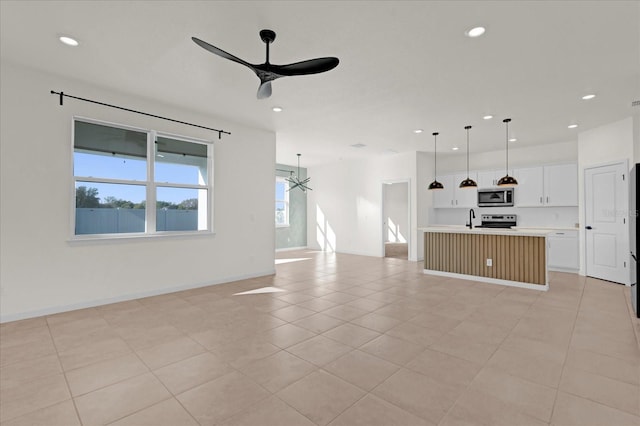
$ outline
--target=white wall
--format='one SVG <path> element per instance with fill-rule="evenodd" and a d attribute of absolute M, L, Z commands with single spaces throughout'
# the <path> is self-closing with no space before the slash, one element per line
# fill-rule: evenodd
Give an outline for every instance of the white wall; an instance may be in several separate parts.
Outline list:
<path fill-rule="evenodd" d="M 433 200 L 433 191 L 429 191 L 427 188 L 434 178 L 433 173 L 433 154 L 422 152 L 418 152 L 416 157 L 417 169 L 416 173 L 417 177 L 416 193 L 417 205 L 417 228 L 423 228 L 429 225 L 432 221 L 433 209 L 432 210 Z M 419 241 L 417 248 L 417 260 L 424 260 L 424 233 L 420 231 L 416 231 L 416 236 Z"/>
<path fill-rule="evenodd" d="M 410 237 L 409 220 L 409 202 L 408 204 L 409 189 L 407 183 L 392 183 L 383 185 L 384 195 L 384 208 L 383 208 L 387 230 L 383 232 L 384 242 L 403 243 L 407 242 Z"/>
<path fill-rule="evenodd" d="M 580 274 L 585 275 L 585 256 L 584 243 L 585 239 L 584 222 L 584 170 L 588 167 L 623 161 L 629 166 L 634 162 L 634 128 L 633 117 L 629 118 L 587 131 L 579 133 L 578 137 L 579 199 L 580 242 Z"/>
<path fill-rule="evenodd" d="M 640 163 L 640 113 L 636 113 L 633 118 L 633 137 L 634 163 Z M 635 107 L 639 109 L 640 107 Z"/>
<path fill-rule="evenodd" d="M 314 190 L 308 194 L 308 234 L 307 243 L 310 248 L 379 257 L 383 256 L 382 207 L 383 181 L 402 180 L 410 180 L 411 237 L 409 243 L 409 260 L 416 260 L 417 250 L 417 226 L 415 210 L 417 193 L 415 188 L 416 172 L 416 153 L 412 152 L 363 160 L 349 160 L 326 165 L 308 168 L 308 173 Z"/>
<path fill-rule="evenodd" d="M 0 67 L 1 172 L 0 239 L 0 322 L 186 288 L 274 273 L 274 230 L 273 191 L 275 155 L 275 134 L 244 127 L 208 116 L 191 112 L 64 78 L 4 63 Z M 214 156 L 214 219 L 215 235 L 129 239 L 98 242 L 70 242 L 72 232 L 72 171 L 71 126 L 75 115 L 215 141 Z M 232 135 L 217 141 L 217 133 L 69 99 L 61 107 L 50 89 L 231 131 Z"/>

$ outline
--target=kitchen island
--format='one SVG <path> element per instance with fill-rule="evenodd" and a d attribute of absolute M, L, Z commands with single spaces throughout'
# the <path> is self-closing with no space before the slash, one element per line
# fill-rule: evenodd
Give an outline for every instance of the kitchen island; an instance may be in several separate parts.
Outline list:
<path fill-rule="evenodd" d="M 512 229 L 470 228 L 463 226 L 444 225 L 420 228 L 424 233 L 424 273 L 429 274 L 466 279 L 544 291 L 548 290 L 547 251 L 547 234 L 551 231 L 540 229 Z"/>

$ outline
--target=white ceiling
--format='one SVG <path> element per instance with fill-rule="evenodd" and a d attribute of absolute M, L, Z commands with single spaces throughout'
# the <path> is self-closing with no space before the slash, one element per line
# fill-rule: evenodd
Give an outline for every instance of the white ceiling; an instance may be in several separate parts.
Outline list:
<path fill-rule="evenodd" d="M 512 117 L 511 134 L 519 139 L 511 147 L 576 140 L 578 132 L 639 113 L 630 103 L 640 98 L 640 1 L 509 1 L 408 1 L 233 1 L 229 2 L 197 1 L 0 1 L 0 59 L 39 68 L 106 87 L 275 132 L 277 136 L 277 162 L 295 164 L 297 153 L 302 153 L 303 167 L 359 156 L 390 155 L 388 151 L 433 151 L 432 131 L 439 131 L 438 152 L 450 152 L 458 144 L 464 156 L 465 125 L 471 125 L 471 153 L 505 148 L 504 118 Z M 193 35 L 252 63 L 264 63 L 265 51 L 257 32 L 268 27 L 278 34 L 269 54 L 272 63 L 283 64 L 324 56 L 338 56 L 340 66 L 324 74 L 283 78 L 274 82 L 272 98 L 256 100 L 258 79 L 250 70 L 205 51 L 190 40 Z M 75 49 L 60 44 L 56 36 L 69 33 L 82 43 Z M 465 38 L 464 31 L 479 25 L 488 28 L 485 35 L 476 39 Z M 582 101 L 582 94 L 597 93 L 595 100 Z M 273 113 L 272 106 L 283 106 L 284 112 Z M 350 146 L 358 142 L 367 145 L 359 150 Z M 483 121 L 484 114 L 494 114 L 494 120 Z M 418 136 L 412 132 L 417 127 L 426 130 Z M 579 123 L 579 129 L 567 129 L 570 123 Z"/>

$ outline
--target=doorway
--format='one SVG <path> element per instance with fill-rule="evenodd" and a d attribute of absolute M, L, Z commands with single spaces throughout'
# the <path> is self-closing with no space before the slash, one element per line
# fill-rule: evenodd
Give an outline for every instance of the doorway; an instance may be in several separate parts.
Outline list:
<path fill-rule="evenodd" d="M 584 176 L 585 198 L 585 266 L 586 275 L 592 277 L 623 284 L 629 284 L 629 272 L 628 199 L 628 168 L 626 162 L 621 162 L 584 169 Z"/>
<path fill-rule="evenodd" d="M 401 181 L 389 181 L 383 182 L 382 189 L 383 194 L 382 198 L 383 228 L 383 255 L 388 258 L 409 259 L 410 230 L 409 197 L 409 180 Z"/>

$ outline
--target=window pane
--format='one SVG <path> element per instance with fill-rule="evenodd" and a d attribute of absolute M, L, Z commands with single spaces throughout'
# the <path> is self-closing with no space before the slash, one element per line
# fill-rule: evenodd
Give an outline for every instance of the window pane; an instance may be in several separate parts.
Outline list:
<path fill-rule="evenodd" d="M 285 200 L 286 186 L 286 182 L 281 181 L 277 181 L 276 184 L 276 188 L 275 199 L 278 200 Z"/>
<path fill-rule="evenodd" d="M 208 191 L 203 189 L 158 187 L 156 197 L 157 201 L 156 220 L 156 231 L 187 231 L 208 230 L 208 217 L 207 213 L 208 199 Z"/>
<path fill-rule="evenodd" d="M 155 146 L 155 181 L 186 184 L 205 185 L 208 183 L 207 163 L 207 145 L 160 137 L 158 137 Z"/>
<path fill-rule="evenodd" d="M 146 190 L 145 185 L 132 185 L 83 182 L 78 181 L 76 187 L 75 235 L 90 234 L 104 234 L 145 232 Z"/>
<path fill-rule="evenodd" d="M 107 178 L 145 181 L 147 176 L 146 153 L 147 133 L 76 121 L 74 125 L 74 176 Z"/>
<path fill-rule="evenodd" d="M 276 225 L 287 225 L 288 223 L 288 217 L 287 206 L 285 202 L 276 202 L 275 205 L 275 221 Z"/>

